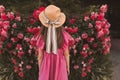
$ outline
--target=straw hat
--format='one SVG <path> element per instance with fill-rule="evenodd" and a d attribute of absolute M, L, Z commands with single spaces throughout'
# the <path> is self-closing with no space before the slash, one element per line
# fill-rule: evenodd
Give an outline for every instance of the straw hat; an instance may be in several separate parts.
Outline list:
<path fill-rule="evenodd" d="M 59 8 L 54 5 L 50 5 L 46 7 L 44 11 L 39 14 L 39 19 L 41 22 L 45 27 L 49 27 L 49 24 L 46 24 L 46 21 L 50 20 L 48 21 L 53 22 L 57 21 L 58 23 L 59 24 L 54 24 L 54 27 L 57 27 L 55 28 L 59 27 L 64 24 L 64 23 L 66 19 L 66 18 L 65 14 L 61 12 L 60 8 Z"/>

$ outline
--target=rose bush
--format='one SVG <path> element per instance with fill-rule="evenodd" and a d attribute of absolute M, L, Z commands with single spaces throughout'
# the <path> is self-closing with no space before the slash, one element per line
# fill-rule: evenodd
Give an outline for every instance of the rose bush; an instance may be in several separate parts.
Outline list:
<path fill-rule="evenodd" d="M 18 14 L 13 13 L 15 12 L 10 12 L 6 11 L 5 7 L 1 5 L 0 8 L 0 40 L 0 70 L 1 70 L 0 74 L 2 78 L 2 79 L 13 80 L 26 80 L 31 79 L 35 80 L 35 78 L 39 77 L 36 75 L 38 72 L 37 61 L 35 51 L 31 44 L 30 43 L 30 35 L 27 30 L 27 26 L 24 25 L 28 23 L 25 23 L 23 18 L 21 18 L 20 13 Z M 30 32 L 35 33 L 36 29 L 35 28 Z M 31 75 L 33 76 L 32 78 L 27 75 Z M 5 76 L 6 75 L 8 76 Z"/>

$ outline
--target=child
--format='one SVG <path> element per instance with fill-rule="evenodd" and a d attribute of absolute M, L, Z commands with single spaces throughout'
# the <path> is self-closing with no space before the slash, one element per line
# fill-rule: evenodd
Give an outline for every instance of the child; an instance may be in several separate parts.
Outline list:
<path fill-rule="evenodd" d="M 57 7 L 53 5 L 48 5 L 50 6 L 46 7 L 44 11 L 39 14 L 39 19 L 44 26 L 40 32 L 39 37 L 36 44 L 38 51 L 38 58 L 39 72 L 39 76 L 38 80 L 68 80 L 68 76 L 70 73 L 70 67 L 69 63 L 70 59 L 69 58 L 70 54 L 69 56 L 69 46 L 68 42 L 69 40 L 73 40 L 73 38 L 64 30 L 62 26 L 66 19 L 66 18 L 65 14 L 60 11 L 60 8 Z"/>

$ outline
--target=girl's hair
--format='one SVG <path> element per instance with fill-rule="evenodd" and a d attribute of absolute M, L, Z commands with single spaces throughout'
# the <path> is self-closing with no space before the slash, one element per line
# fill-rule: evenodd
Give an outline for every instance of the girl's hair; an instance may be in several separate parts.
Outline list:
<path fill-rule="evenodd" d="M 64 40 L 62 31 L 63 29 L 62 25 L 61 27 L 56 28 L 57 38 L 57 47 L 60 48 L 62 47 Z M 43 26 L 42 25 L 40 33 L 42 36 L 45 43 L 46 43 L 46 40 L 47 36 L 47 32 L 48 28 Z M 44 47 L 46 47 L 46 44 L 45 45 Z"/>

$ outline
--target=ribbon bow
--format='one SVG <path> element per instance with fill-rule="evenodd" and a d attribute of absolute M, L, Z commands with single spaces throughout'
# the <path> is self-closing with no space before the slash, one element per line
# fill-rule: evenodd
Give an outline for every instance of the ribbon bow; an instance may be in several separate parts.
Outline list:
<path fill-rule="evenodd" d="M 55 26 L 56 25 L 60 24 L 59 23 L 59 18 L 52 22 L 48 19 L 50 18 L 47 18 L 47 17 L 44 12 L 44 17 L 46 20 L 46 22 L 45 23 L 49 25 L 47 33 L 46 47 L 46 52 L 49 53 L 51 53 L 51 47 L 52 49 L 52 53 L 57 54 L 58 50 L 57 52 L 57 38 Z"/>

